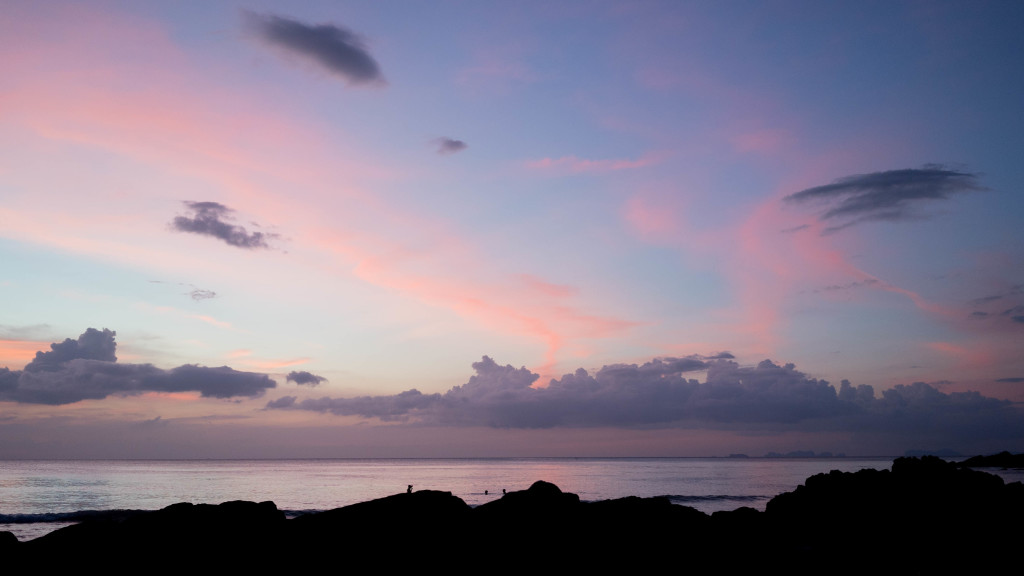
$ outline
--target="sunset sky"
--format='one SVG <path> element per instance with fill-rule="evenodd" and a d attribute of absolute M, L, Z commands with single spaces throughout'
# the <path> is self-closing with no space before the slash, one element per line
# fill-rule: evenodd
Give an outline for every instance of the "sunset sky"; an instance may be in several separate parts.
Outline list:
<path fill-rule="evenodd" d="M 0 289 L 0 458 L 523 456 L 703 456 L 809 450 L 882 456 L 948 448 L 970 455 L 1024 446 L 1024 2 L 345 2 L 6 2 L 0 15 Z"/>

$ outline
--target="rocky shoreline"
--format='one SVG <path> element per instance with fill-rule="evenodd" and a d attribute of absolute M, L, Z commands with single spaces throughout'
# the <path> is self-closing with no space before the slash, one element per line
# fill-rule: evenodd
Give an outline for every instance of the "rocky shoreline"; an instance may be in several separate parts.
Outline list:
<path fill-rule="evenodd" d="M 76 524 L 24 543 L 7 533 L 0 533 L 0 554 L 9 566 L 71 568 L 102 567 L 106 572 L 136 571 L 144 567 L 184 569 L 210 568 L 273 569 L 315 568 L 354 569 L 421 569 L 434 565 L 457 573 L 495 569 L 607 569 L 613 567 L 645 570 L 738 569 L 784 568 L 788 573 L 831 572 L 948 572 L 957 567 L 1003 567 L 1002 557 L 1014 555 L 1024 533 L 1024 486 L 932 457 L 895 459 L 891 470 L 817 474 L 793 491 L 774 497 L 763 512 L 748 508 L 708 515 L 662 498 L 625 498 L 587 503 L 543 480 L 474 509 L 449 492 L 421 491 L 400 494 L 288 520 L 273 502 L 229 502 L 217 505 L 181 503 L 154 512 L 127 512 Z"/>

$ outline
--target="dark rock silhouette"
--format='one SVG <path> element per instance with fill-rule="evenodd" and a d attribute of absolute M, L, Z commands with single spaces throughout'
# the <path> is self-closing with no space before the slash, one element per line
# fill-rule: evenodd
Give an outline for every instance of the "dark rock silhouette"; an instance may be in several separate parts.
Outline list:
<path fill-rule="evenodd" d="M 1021 536 L 1019 521 L 1024 510 L 1024 492 L 1020 483 L 1005 485 L 999 476 L 962 468 L 938 458 L 925 456 L 921 458 L 897 458 L 890 471 L 862 470 L 855 473 L 832 472 L 813 476 L 795 490 L 775 497 L 767 505 L 765 513 L 776 531 L 787 535 L 787 540 L 776 543 L 817 561 L 856 554 L 848 567 L 867 567 L 874 561 L 885 562 L 887 570 L 916 572 L 927 571 L 947 572 L 973 554 L 986 554 L 963 565 L 977 567 L 973 562 L 984 563 L 990 554 L 1015 550 Z"/>
<path fill-rule="evenodd" d="M 998 567 L 998 558 L 1015 551 L 1023 532 L 1019 526 L 1024 510 L 1024 486 L 931 457 L 896 459 L 891 471 L 832 472 L 813 476 L 795 490 L 772 499 L 763 513 L 749 508 L 707 515 L 688 507 L 674 505 L 666 498 L 626 498 L 587 503 L 543 480 L 522 491 L 514 491 L 474 509 L 449 492 L 425 491 L 401 494 L 287 520 L 273 503 L 230 502 L 219 505 L 178 504 L 161 510 L 86 521 L 20 544 L 0 532 L 0 550 L 10 566 L 102 567 L 114 573 L 149 565 L 165 568 L 293 569 L 340 565 L 358 570 L 376 562 L 390 570 L 441 567 L 446 571 L 597 569 L 721 571 L 780 569 L 787 573 L 937 572 Z"/>

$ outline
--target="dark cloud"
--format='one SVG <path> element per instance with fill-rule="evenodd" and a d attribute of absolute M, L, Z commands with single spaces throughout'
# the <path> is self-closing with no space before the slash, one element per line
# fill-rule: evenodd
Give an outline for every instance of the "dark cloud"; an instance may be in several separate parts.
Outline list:
<path fill-rule="evenodd" d="M 328 380 L 326 378 L 313 374 L 307 371 L 293 371 L 288 373 L 286 380 L 301 385 L 306 385 L 315 386 Z"/>
<path fill-rule="evenodd" d="M 114 341 L 115 332 L 105 329 L 101 331 L 89 327 L 77 340 L 66 339 L 62 342 L 50 344 L 50 352 L 37 351 L 34 358 L 25 368 L 25 372 L 58 371 L 69 361 L 77 359 L 95 360 L 106 362 L 116 362 L 116 345 Z"/>
<path fill-rule="evenodd" d="M 969 316 L 975 320 L 986 320 L 992 327 L 1005 326 L 1018 330 L 1024 322 L 1024 304 L 1020 303 L 1024 294 L 1024 285 L 1019 284 L 1010 286 L 1000 292 L 971 300 L 969 303 L 978 309 L 972 311 Z"/>
<path fill-rule="evenodd" d="M 292 396 L 285 396 L 278 399 L 267 402 L 266 409 L 282 409 L 289 408 L 293 407 L 298 397 Z"/>
<path fill-rule="evenodd" d="M 1019 323 L 1024 323 L 1024 305 L 1018 305 L 1011 308 L 1007 309 L 1000 313 L 1001 316 L 1008 317 L 1011 321 Z"/>
<path fill-rule="evenodd" d="M 801 231 L 809 228 L 810 226 L 806 224 L 796 226 L 780 230 L 781 233 L 789 234 Z"/>
<path fill-rule="evenodd" d="M 277 234 L 269 234 L 257 231 L 250 233 L 242 226 L 231 224 L 225 221 L 235 211 L 217 202 L 196 202 L 186 201 L 182 203 L 193 213 L 189 216 L 176 216 L 172 222 L 172 227 L 178 231 L 210 236 L 220 239 L 230 245 L 246 249 L 269 248 L 267 240 L 277 238 Z"/>
<path fill-rule="evenodd" d="M 1017 383 L 1024 382 L 1024 377 L 1011 377 L 1009 378 L 1001 378 L 996 380 L 996 382 Z"/>
<path fill-rule="evenodd" d="M 797 204 L 811 203 L 825 206 L 819 218 L 833 224 L 824 230 L 827 234 L 867 221 L 900 221 L 921 217 L 920 206 L 930 201 L 945 200 L 956 194 L 985 190 L 978 182 L 978 175 L 949 169 L 941 165 L 930 164 L 918 169 L 905 169 L 854 175 L 841 178 L 830 184 L 806 189 L 785 197 L 786 202 Z"/>
<path fill-rule="evenodd" d="M 438 138 L 433 141 L 436 146 L 436 151 L 438 154 L 445 155 L 453 154 L 465 150 L 469 146 L 463 141 L 445 137 Z"/>
<path fill-rule="evenodd" d="M 942 433 L 951 436 L 1024 438 L 1024 417 L 1009 401 L 985 397 L 976 392 L 944 393 L 931 384 L 899 385 L 876 396 L 873 387 L 842 381 L 838 390 L 826 381 L 807 376 L 791 364 L 779 365 L 767 360 L 748 368 L 727 359 L 691 356 L 657 359 L 641 365 L 621 364 L 606 366 L 592 374 L 583 369 L 554 380 L 545 388 L 533 388 L 538 376 L 526 369 L 500 365 L 487 356 L 472 366 L 476 372 L 465 385 L 455 387 L 443 394 L 426 394 L 414 389 L 394 395 L 299 400 L 291 395 L 267 404 L 267 409 L 293 409 L 431 425 L 484 426 L 503 428 L 601 427 L 665 427 L 745 430 L 903 434 L 910 432 Z M 687 376 L 706 371 L 704 383 Z"/>
<path fill-rule="evenodd" d="M 262 395 L 266 389 L 275 387 L 275 382 L 263 374 L 236 371 L 228 367 L 206 367 L 194 365 L 184 365 L 168 370 L 157 368 L 149 364 L 131 364 L 117 363 L 116 354 L 115 332 L 107 329 L 99 330 L 89 328 L 77 340 L 67 339 L 60 343 L 53 343 L 49 352 L 37 352 L 35 359 L 21 371 L 12 371 L 7 368 L 0 368 L 0 401 L 57 405 L 72 403 L 88 399 L 102 399 L 114 394 L 129 395 L 150 391 L 167 392 L 198 392 L 205 397 L 221 398 L 254 397 Z"/>
<path fill-rule="evenodd" d="M 385 83 L 377 62 L 369 53 L 361 37 L 348 29 L 330 24 L 310 25 L 288 18 L 267 14 L 258 14 L 246 11 L 243 16 L 246 27 L 264 42 L 309 60 L 352 85 Z"/>

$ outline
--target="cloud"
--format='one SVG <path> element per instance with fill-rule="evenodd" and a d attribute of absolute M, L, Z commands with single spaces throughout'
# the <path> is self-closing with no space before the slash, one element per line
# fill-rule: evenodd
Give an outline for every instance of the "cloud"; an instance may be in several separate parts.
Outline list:
<path fill-rule="evenodd" d="M 781 233 L 788 234 L 794 233 L 810 228 L 809 224 L 803 224 L 792 227 L 780 230 Z"/>
<path fill-rule="evenodd" d="M 921 382 L 885 390 L 879 398 L 871 386 L 854 386 L 844 379 L 838 390 L 828 382 L 805 375 L 792 364 L 779 365 L 767 360 L 748 368 L 728 359 L 699 356 L 655 359 L 644 364 L 620 364 L 605 366 L 593 374 L 583 369 L 551 381 L 545 389 L 532 387 L 539 376 L 523 367 L 501 366 L 487 356 L 472 365 L 476 373 L 467 383 L 442 394 L 426 394 L 414 389 L 394 395 L 299 400 L 291 395 L 266 404 L 267 409 L 291 409 L 429 425 L 511 428 L 660 427 L 819 432 L 830 431 L 899 434 L 923 431 L 953 435 L 1024 438 L 1024 417 L 1009 401 L 985 397 L 976 392 L 943 393 L 933 385 Z M 704 382 L 688 376 L 707 373 Z"/>
<path fill-rule="evenodd" d="M 215 298 L 217 296 L 216 292 L 210 290 L 195 288 L 189 294 L 193 300 L 198 301 Z"/>
<path fill-rule="evenodd" d="M 1000 313 L 1001 316 L 1008 317 L 1014 322 L 1020 323 L 1024 323 L 1024 305 L 1017 305 L 1013 307 L 1008 309 L 1007 309 Z"/>
<path fill-rule="evenodd" d="M 38 351 L 31 362 L 25 366 L 25 372 L 47 372 L 58 371 L 69 361 L 79 359 L 94 360 L 108 362 L 116 362 L 116 345 L 114 341 L 115 332 L 105 329 L 101 331 L 89 327 L 77 340 L 67 339 L 59 343 L 52 343 L 50 352 Z"/>
<path fill-rule="evenodd" d="M 978 182 L 976 174 L 951 170 L 936 164 L 928 164 L 919 169 L 905 169 L 854 175 L 841 178 L 830 184 L 811 188 L 786 196 L 783 201 L 795 204 L 810 203 L 824 205 L 825 209 L 820 215 L 821 220 L 835 223 L 825 229 L 823 233 L 831 233 L 866 221 L 897 221 L 908 220 L 922 217 L 919 206 L 930 201 L 945 200 L 956 194 L 986 190 Z"/>
<path fill-rule="evenodd" d="M 315 386 L 328 380 L 326 378 L 313 374 L 307 371 L 292 371 L 287 374 L 286 381 L 294 382 L 300 385 L 306 385 Z"/>
<path fill-rule="evenodd" d="M 270 401 L 266 404 L 266 409 L 284 409 L 293 407 L 297 399 L 297 396 L 285 396 L 278 399 Z"/>
<path fill-rule="evenodd" d="M 211 290 L 199 288 L 192 284 L 177 282 L 168 282 L 157 280 L 150 280 L 149 283 L 160 284 L 170 284 L 189 287 L 191 290 L 185 294 L 191 297 L 196 302 L 217 297 L 217 293 Z"/>
<path fill-rule="evenodd" d="M 996 380 L 996 382 L 1015 383 L 1019 383 L 1024 382 L 1024 377 L 1011 377 L 1007 378 L 1001 378 Z"/>
<path fill-rule="evenodd" d="M 361 37 L 348 29 L 331 24 L 309 25 L 288 18 L 267 14 L 258 14 L 246 11 L 243 16 L 246 27 L 264 42 L 311 61 L 325 70 L 352 85 L 383 84 L 384 80 L 378 64 L 368 51 Z"/>
<path fill-rule="evenodd" d="M 246 249 L 269 248 L 267 240 L 277 238 L 277 234 L 268 234 L 258 231 L 250 233 L 242 226 L 234 225 L 224 221 L 234 210 L 215 202 L 196 202 L 186 201 L 182 203 L 192 212 L 191 217 L 185 216 L 176 216 L 172 222 L 172 227 L 178 231 L 210 236 L 220 239 L 232 246 Z"/>
<path fill-rule="evenodd" d="M 441 155 L 448 155 L 463 151 L 469 146 L 463 141 L 446 137 L 434 139 L 433 142 L 436 146 L 436 152 Z"/>
<path fill-rule="evenodd" d="M 264 374 L 237 371 L 227 367 L 206 367 L 194 365 L 184 365 L 168 370 L 157 368 L 149 364 L 131 364 L 117 363 L 114 331 L 89 328 L 77 340 L 67 339 L 60 343 L 51 344 L 51 351 L 38 351 L 35 357 L 22 371 L 12 371 L 7 368 L 0 368 L 0 401 L 56 405 L 67 404 L 89 399 L 102 399 L 114 394 L 129 395 L 152 391 L 161 392 L 199 392 L 201 396 L 216 398 L 255 397 L 262 395 L 266 389 L 275 387 L 274 381 Z"/>
<path fill-rule="evenodd" d="M 879 283 L 878 279 L 869 278 L 862 281 L 855 281 L 845 284 L 840 285 L 838 284 L 828 285 L 814 291 L 815 293 L 822 292 L 834 292 L 843 291 L 874 285 Z"/>

